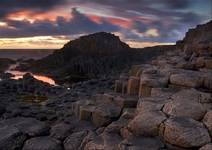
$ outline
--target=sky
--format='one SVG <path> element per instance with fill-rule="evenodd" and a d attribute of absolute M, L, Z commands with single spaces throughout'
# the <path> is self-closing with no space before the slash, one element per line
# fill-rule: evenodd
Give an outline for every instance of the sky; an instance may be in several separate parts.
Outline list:
<path fill-rule="evenodd" d="M 183 38 L 188 29 L 194 27 L 199 24 L 205 23 L 212 19 L 212 0 L 0 0 L 0 49 L 57 49 L 62 47 L 67 42 L 80 36 L 97 32 L 110 32 L 116 35 L 120 36 L 121 40 L 127 43 L 132 47 L 143 47 L 167 44 L 172 44 Z"/>

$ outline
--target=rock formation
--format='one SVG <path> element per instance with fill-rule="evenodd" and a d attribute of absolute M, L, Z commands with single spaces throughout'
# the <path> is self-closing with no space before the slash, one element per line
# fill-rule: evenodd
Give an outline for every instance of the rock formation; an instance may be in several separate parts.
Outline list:
<path fill-rule="evenodd" d="M 0 148 L 4 150 L 15 150 L 19 149 L 30 150 L 108 150 L 193 150 L 211 150 L 212 130 L 212 72 L 210 61 L 212 59 L 210 43 L 209 34 L 205 34 L 206 37 L 202 38 L 206 46 L 200 49 L 191 49 L 189 55 L 186 47 L 192 47 L 194 43 L 197 45 L 202 44 L 199 39 L 194 33 L 202 33 L 211 32 L 212 22 L 210 22 L 205 25 L 201 25 L 187 33 L 183 42 L 177 42 L 177 48 L 163 54 L 144 64 L 134 65 L 128 70 L 121 74 L 119 79 L 95 79 L 79 83 L 73 84 L 69 90 L 62 88 L 60 92 L 53 95 L 56 96 L 42 105 L 21 102 L 16 100 L 12 96 L 10 103 L 0 109 L 1 118 L 0 123 Z M 31 83 L 34 79 L 28 74 L 24 80 Z M 1 99 L 7 99 L 4 92 L 0 93 Z M 204 51 L 204 55 L 200 52 Z"/>
<path fill-rule="evenodd" d="M 111 76 L 118 73 L 122 70 L 130 66 L 137 60 L 140 62 L 143 60 L 147 60 L 156 55 L 166 50 L 159 46 L 154 49 L 149 48 L 148 50 L 133 49 L 123 42 L 116 36 L 110 33 L 102 32 L 91 34 L 92 35 L 83 36 L 75 40 L 71 41 L 64 45 L 62 49 L 56 51 L 52 54 L 40 60 L 31 62 L 23 64 L 17 69 L 22 70 L 29 70 L 38 73 L 47 74 L 53 78 L 60 83 L 70 82 L 72 83 L 90 79 L 97 78 L 104 76 Z M 171 46 L 166 46 L 166 49 L 171 48 Z"/>

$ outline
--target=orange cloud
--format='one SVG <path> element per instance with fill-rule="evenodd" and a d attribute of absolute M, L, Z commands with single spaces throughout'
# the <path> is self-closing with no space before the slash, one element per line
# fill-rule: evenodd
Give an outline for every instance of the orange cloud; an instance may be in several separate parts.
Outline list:
<path fill-rule="evenodd" d="M 90 19 L 95 22 L 99 24 L 103 23 L 102 22 L 102 18 L 98 16 L 92 15 L 88 15 L 89 19 Z"/>
<path fill-rule="evenodd" d="M 124 28 L 128 28 L 128 29 L 132 27 L 132 22 L 129 20 L 120 19 L 114 18 L 107 18 L 108 21 L 115 25 L 120 26 Z"/>
<path fill-rule="evenodd" d="M 63 13 L 58 13 L 58 10 L 57 12 L 53 12 L 49 11 L 51 12 L 40 13 L 36 12 L 37 13 L 27 10 L 24 11 L 22 11 L 14 13 L 8 15 L 7 18 L 13 20 L 19 20 L 19 21 L 23 20 L 27 20 L 31 22 L 34 22 L 36 20 L 46 20 L 55 21 L 58 16 L 58 14 L 62 14 L 62 16 L 66 19 L 72 18 L 71 17 L 70 13 L 66 13 L 62 12 Z"/>
<path fill-rule="evenodd" d="M 106 21 L 105 20 L 109 22 L 114 25 L 120 26 L 121 27 L 126 28 L 128 29 L 132 27 L 132 23 L 131 21 L 126 19 L 122 19 L 110 17 L 105 17 L 94 15 L 85 15 L 87 16 L 93 21 L 99 24 L 100 24 L 104 21 L 102 20 Z"/>

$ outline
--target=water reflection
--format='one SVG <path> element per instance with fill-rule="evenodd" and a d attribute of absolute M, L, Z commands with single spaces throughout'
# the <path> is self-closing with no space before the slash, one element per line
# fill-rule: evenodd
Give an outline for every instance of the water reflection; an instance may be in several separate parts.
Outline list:
<path fill-rule="evenodd" d="M 9 73 L 13 75 L 14 77 L 11 78 L 17 80 L 23 78 L 24 74 L 28 73 L 29 72 L 25 72 L 14 70 L 18 65 L 19 64 L 14 64 L 16 65 L 11 65 L 10 68 L 5 72 L 8 73 Z M 38 75 L 31 73 L 31 74 L 35 79 L 48 83 L 52 85 L 56 85 L 56 84 L 54 80 L 46 76 Z"/>

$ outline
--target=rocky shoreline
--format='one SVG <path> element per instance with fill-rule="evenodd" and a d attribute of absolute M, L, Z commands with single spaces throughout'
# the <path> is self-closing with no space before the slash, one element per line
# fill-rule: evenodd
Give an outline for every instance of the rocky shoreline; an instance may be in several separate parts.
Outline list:
<path fill-rule="evenodd" d="M 1 150 L 95 150 L 202 150 L 212 150 L 212 144 L 212 52 L 212 47 L 211 42 L 205 39 L 211 39 L 211 30 L 207 31 L 208 27 L 212 27 L 212 22 L 210 22 L 188 32 L 185 39 L 177 43 L 177 48 L 162 54 L 152 60 L 137 65 L 133 65 L 130 69 L 121 73 L 119 79 L 113 76 L 85 81 L 73 84 L 69 87 L 55 86 L 51 86 L 35 79 L 30 74 L 26 74 L 23 79 L 17 80 L 5 80 L 0 83 L 0 147 Z M 198 49 L 191 49 L 191 45 L 197 44 Z"/>

